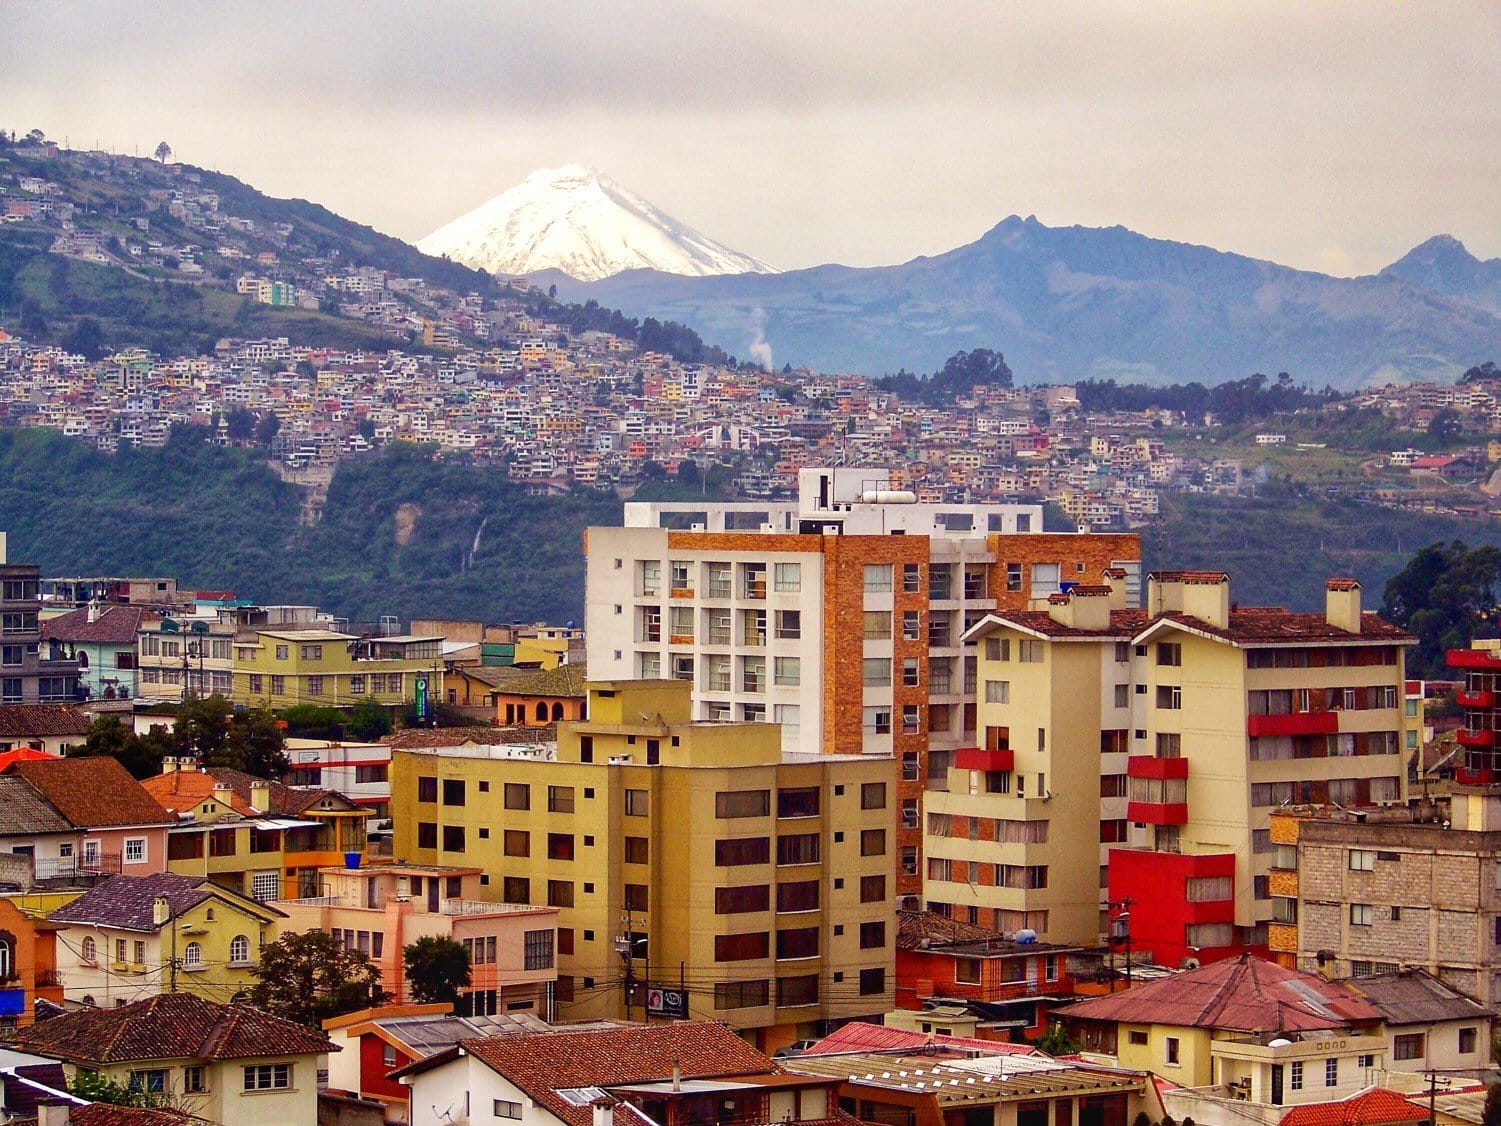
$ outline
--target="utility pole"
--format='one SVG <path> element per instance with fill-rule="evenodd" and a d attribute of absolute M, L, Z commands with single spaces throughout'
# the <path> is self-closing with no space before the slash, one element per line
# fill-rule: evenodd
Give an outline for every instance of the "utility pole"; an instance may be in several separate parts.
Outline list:
<path fill-rule="evenodd" d="M 622 919 L 622 934 L 613 941 L 616 952 L 622 959 L 624 972 L 624 1003 L 627 1024 L 632 1020 L 632 1005 L 634 989 L 632 935 L 632 922 L 630 912 L 626 911 Z"/>

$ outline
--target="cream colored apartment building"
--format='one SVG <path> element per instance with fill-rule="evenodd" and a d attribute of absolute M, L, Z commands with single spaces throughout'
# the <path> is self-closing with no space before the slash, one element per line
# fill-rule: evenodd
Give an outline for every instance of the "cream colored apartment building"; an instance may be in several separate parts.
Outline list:
<path fill-rule="evenodd" d="M 1054 595 L 1042 609 L 991 615 L 966 635 L 978 644 L 978 746 L 958 752 L 947 793 L 928 795 L 925 894 L 930 906 L 1008 930 L 1026 926 L 1052 941 L 1086 942 L 1112 931 L 1168 963 L 1218 957 L 1240 949 L 1265 950 L 1274 905 L 1268 882 L 1274 856 L 1268 821 L 1273 808 L 1295 802 L 1372 806 L 1404 797 L 1403 650 L 1412 639 L 1360 606 L 1360 584 L 1341 578 L 1327 584 L 1324 614 L 1231 606 L 1229 577 L 1222 572 L 1159 572 L 1149 576 L 1147 611 L 1123 610 L 1119 579 Z"/>

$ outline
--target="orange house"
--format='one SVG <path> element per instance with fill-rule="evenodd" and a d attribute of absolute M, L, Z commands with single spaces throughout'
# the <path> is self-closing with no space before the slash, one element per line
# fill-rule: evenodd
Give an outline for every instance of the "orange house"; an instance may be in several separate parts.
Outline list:
<path fill-rule="evenodd" d="M 10 899 L 0 899 L 0 1028 L 25 1027 L 35 1020 L 35 1002 L 39 997 L 61 1006 L 63 1001 L 63 988 L 57 969 L 56 951 L 57 931 L 61 928 L 21 911 Z"/>
<path fill-rule="evenodd" d="M 579 664 L 564 664 L 551 669 L 504 666 L 457 669 L 452 675 L 458 682 L 462 699 L 453 701 L 464 705 L 494 708 L 493 724 L 502 727 L 539 727 L 563 721 L 586 719 L 586 666 Z"/>

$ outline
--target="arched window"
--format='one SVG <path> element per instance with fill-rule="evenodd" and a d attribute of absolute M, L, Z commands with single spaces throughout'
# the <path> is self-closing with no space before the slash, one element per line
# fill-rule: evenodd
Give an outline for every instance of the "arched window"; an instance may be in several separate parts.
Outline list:
<path fill-rule="evenodd" d="M 0 981 L 9 981 L 13 975 L 14 966 L 13 945 L 13 940 L 7 937 L 0 939 Z"/>
<path fill-rule="evenodd" d="M 235 935 L 231 941 L 230 948 L 230 963 L 248 963 L 250 959 L 250 948 L 248 938 L 243 935 Z"/>
<path fill-rule="evenodd" d="M 195 968 L 203 966 L 203 948 L 200 942 L 194 941 L 188 943 L 184 949 L 183 962 L 185 968 Z"/>
<path fill-rule="evenodd" d="M 559 721 L 564 719 L 564 708 L 561 702 L 556 702 L 552 705 L 551 714 L 552 721 Z"/>
<path fill-rule="evenodd" d="M 540 723 L 546 723 L 548 716 L 547 707 L 545 702 L 538 702 L 536 706 L 536 720 Z"/>
<path fill-rule="evenodd" d="M 81 957 L 85 962 L 92 963 L 96 962 L 97 948 L 94 938 L 87 936 L 83 938 L 81 945 Z"/>

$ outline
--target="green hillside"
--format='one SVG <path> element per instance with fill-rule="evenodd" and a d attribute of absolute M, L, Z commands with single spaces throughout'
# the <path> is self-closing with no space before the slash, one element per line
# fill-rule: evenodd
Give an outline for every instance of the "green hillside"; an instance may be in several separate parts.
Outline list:
<path fill-rule="evenodd" d="M 179 430 L 162 450 L 125 450 L 113 457 L 47 430 L 0 430 L 0 529 L 8 530 L 10 559 L 38 563 L 51 575 L 171 575 L 187 587 L 231 588 L 240 596 L 266 601 L 315 603 L 336 615 L 369 622 L 381 614 L 455 616 L 490 620 L 580 618 L 583 604 L 582 532 L 589 523 L 618 523 L 620 504 L 605 497 L 537 498 L 510 484 L 502 472 L 453 460 L 434 461 L 421 449 L 399 446 L 342 463 L 330 488 L 324 521 L 314 528 L 298 526 L 300 492 L 247 452 L 205 444 L 202 433 Z"/>

